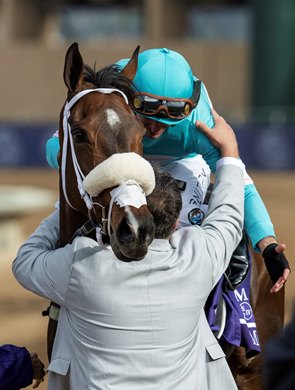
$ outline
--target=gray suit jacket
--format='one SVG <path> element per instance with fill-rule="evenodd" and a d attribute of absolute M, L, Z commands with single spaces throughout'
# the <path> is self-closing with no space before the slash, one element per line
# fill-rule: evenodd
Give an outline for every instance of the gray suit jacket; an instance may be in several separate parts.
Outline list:
<path fill-rule="evenodd" d="M 100 247 L 94 240 L 80 236 L 71 245 L 55 250 L 59 232 L 57 211 L 46 219 L 20 249 L 13 265 L 13 271 L 18 281 L 26 288 L 61 305 L 61 309 L 51 363 L 49 367 L 49 389 L 56 390 L 111 389 L 204 390 L 209 389 L 230 390 L 236 387 L 222 351 L 210 330 L 204 315 L 203 308 L 208 295 L 225 270 L 233 251 L 241 239 L 243 220 L 243 172 L 238 166 L 225 165 L 218 170 L 208 215 L 201 227 L 195 226 L 178 230 L 170 240 L 155 239 L 150 246 L 146 257 L 140 262 L 123 263 L 116 258 L 110 249 Z"/>

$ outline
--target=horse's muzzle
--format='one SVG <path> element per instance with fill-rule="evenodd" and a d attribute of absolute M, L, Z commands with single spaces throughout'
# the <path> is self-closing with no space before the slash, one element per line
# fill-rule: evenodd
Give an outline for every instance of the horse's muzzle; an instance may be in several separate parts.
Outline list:
<path fill-rule="evenodd" d="M 153 218 L 151 215 L 146 215 L 144 219 L 141 223 L 138 223 L 136 227 L 134 225 L 130 224 L 128 218 L 123 218 L 120 223 L 117 227 L 116 231 L 112 233 L 110 242 L 113 250 L 115 254 L 118 259 L 126 262 L 142 260 L 145 256 L 147 254 L 148 248 L 154 237 L 154 231 L 155 233 Z"/>

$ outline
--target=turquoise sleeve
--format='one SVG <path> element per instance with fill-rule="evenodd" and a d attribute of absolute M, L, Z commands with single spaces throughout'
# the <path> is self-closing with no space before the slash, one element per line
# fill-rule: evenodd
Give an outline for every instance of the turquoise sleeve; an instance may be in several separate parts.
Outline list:
<path fill-rule="evenodd" d="M 58 156 L 60 149 L 59 138 L 54 136 L 53 135 L 46 143 L 46 159 L 50 167 L 58 169 L 59 167 L 58 160 Z"/>
<path fill-rule="evenodd" d="M 212 172 L 215 173 L 216 171 L 216 163 L 220 158 L 221 157 L 219 149 L 218 149 L 214 146 L 212 144 L 206 136 L 206 135 L 197 130 L 199 133 L 198 138 L 195 149 L 199 155 L 200 154 L 201 154 L 203 158 L 209 166 Z M 193 130 L 196 132 L 196 129 Z"/>
<path fill-rule="evenodd" d="M 274 228 L 268 213 L 264 204 L 256 188 L 253 184 L 249 184 L 245 186 L 245 200 L 244 198 L 245 214 L 244 227 L 251 241 L 253 247 L 255 251 L 259 251 L 259 248 L 255 245 L 262 239 L 268 236 L 275 236 Z"/>

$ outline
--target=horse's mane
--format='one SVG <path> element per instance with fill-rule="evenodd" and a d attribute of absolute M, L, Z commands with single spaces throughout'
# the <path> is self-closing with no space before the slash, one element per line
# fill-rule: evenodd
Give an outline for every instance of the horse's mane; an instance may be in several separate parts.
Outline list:
<path fill-rule="evenodd" d="M 92 69 L 89 65 L 85 64 L 83 69 L 84 77 L 84 81 L 93 85 L 98 88 L 114 88 L 119 90 L 123 92 L 127 97 L 129 101 L 134 100 L 135 88 L 131 80 L 126 77 L 121 71 L 121 68 L 115 64 L 106 66 L 100 70 L 96 72 L 95 65 Z"/>

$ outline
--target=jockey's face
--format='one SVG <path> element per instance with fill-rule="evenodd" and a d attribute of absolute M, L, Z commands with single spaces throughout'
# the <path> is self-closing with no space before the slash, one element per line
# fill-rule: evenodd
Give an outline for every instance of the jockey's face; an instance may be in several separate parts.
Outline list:
<path fill-rule="evenodd" d="M 146 130 L 145 136 L 149 138 L 153 138 L 154 139 L 159 138 L 165 131 L 168 127 L 168 125 L 162 123 L 148 118 L 141 115 L 137 115 L 138 120 L 143 123 L 144 126 Z"/>

